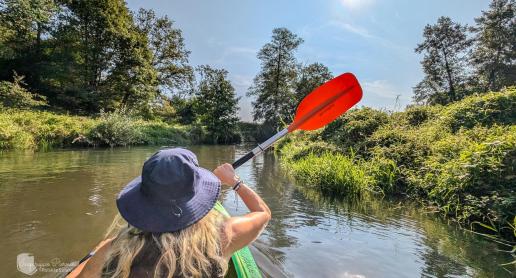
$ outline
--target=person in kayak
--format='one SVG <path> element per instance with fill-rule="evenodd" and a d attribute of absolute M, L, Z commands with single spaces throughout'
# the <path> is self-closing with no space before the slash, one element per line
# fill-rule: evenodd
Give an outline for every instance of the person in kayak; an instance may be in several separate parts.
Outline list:
<path fill-rule="evenodd" d="M 119 214 L 109 229 L 107 239 L 99 244 L 91 256 L 70 273 L 68 277 L 223 277 L 227 270 L 230 257 L 236 251 L 246 246 L 255 240 L 266 226 L 271 217 L 271 212 L 263 200 L 239 179 L 231 165 L 227 163 L 220 165 L 212 172 L 198 166 L 197 158 L 191 151 L 180 148 L 171 148 L 158 151 L 144 163 L 141 176 L 130 182 L 119 194 L 116 201 Z M 221 183 L 236 191 L 250 211 L 247 215 L 235 217 L 224 217 L 213 209 L 221 190 Z"/>

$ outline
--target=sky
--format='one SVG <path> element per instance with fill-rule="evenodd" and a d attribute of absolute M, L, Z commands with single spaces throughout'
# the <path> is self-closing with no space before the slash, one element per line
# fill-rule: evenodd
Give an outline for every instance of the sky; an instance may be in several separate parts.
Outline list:
<path fill-rule="evenodd" d="M 362 86 L 364 97 L 358 105 L 391 110 L 400 110 L 412 102 L 412 89 L 423 77 L 420 61 L 423 55 L 414 53 L 414 49 L 422 40 L 422 33 L 425 25 L 435 23 L 440 16 L 448 16 L 458 23 L 473 25 L 474 21 L 489 4 L 488 0 L 331 0 L 324 1 L 308 0 L 263 0 L 259 1 L 227 0 L 128 0 L 129 8 L 136 11 L 140 8 L 154 9 L 158 15 L 167 15 L 183 33 L 186 48 L 191 51 L 189 62 L 193 67 L 206 64 L 228 70 L 230 79 L 240 99 L 240 118 L 245 121 L 252 121 L 252 99 L 245 95 L 254 77 L 260 70 L 260 61 L 255 57 L 260 48 L 271 39 L 272 29 L 285 26 L 304 40 L 296 52 L 297 61 L 305 64 L 320 62 L 327 66 L 335 76 L 347 72 L 354 73 Z"/>

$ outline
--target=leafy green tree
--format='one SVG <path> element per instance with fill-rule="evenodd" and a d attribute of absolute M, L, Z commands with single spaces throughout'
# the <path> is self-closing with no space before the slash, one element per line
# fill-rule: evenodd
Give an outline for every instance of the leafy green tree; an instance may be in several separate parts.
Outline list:
<path fill-rule="evenodd" d="M 475 43 L 472 58 L 472 62 L 476 70 L 476 75 L 483 86 L 484 90 L 498 91 L 505 86 L 514 85 L 516 81 L 516 3 L 514 0 L 493 0 L 488 11 L 483 11 L 481 16 L 475 19 L 477 25 L 472 29 L 475 33 Z"/>
<path fill-rule="evenodd" d="M 191 89 L 193 81 L 193 72 L 192 67 L 188 65 L 188 57 L 191 52 L 186 50 L 181 30 L 174 28 L 173 23 L 167 16 L 157 17 L 153 10 L 139 9 L 136 18 L 138 29 L 143 33 L 147 34 L 147 38 L 152 55 L 152 65 L 157 71 L 158 75 L 157 77 L 161 93 L 169 93 L 182 95 L 181 93 Z"/>
<path fill-rule="evenodd" d="M 291 120 L 293 110 L 297 104 L 296 92 L 297 62 L 294 53 L 303 40 L 286 28 L 277 28 L 273 30 L 272 40 L 264 45 L 259 52 L 257 56 L 261 63 L 261 71 L 254 79 L 253 84 L 248 91 L 248 96 L 252 96 L 257 97 L 253 103 L 254 107 L 253 114 L 254 120 L 259 120 L 276 129 Z"/>
<path fill-rule="evenodd" d="M 301 68 L 296 81 L 296 105 L 307 95 L 315 89 L 327 81 L 333 78 L 333 76 L 329 69 L 324 65 L 320 63 L 314 63 L 307 66 Z"/>
<path fill-rule="evenodd" d="M 424 80 L 419 83 L 414 89 L 415 94 L 414 98 L 416 102 L 432 104 L 444 104 L 455 101 L 461 98 L 464 91 L 466 82 L 465 57 L 467 51 L 471 44 L 471 40 L 467 38 L 467 27 L 454 22 L 448 17 L 440 17 L 435 25 L 426 25 L 423 33 L 424 41 L 418 45 L 414 52 L 419 53 L 424 53 L 424 57 L 421 63 L 425 74 Z"/>
<path fill-rule="evenodd" d="M 59 81 L 66 77 L 68 82 L 58 83 L 58 89 L 63 87 L 61 105 L 68 106 L 76 105 L 75 109 L 80 109 L 89 112 L 97 112 L 103 109 L 107 111 L 119 108 L 137 109 L 145 113 L 149 113 L 157 92 L 157 72 L 152 66 L 152 55 L 147 45 L 147 35 L 142 32 L 135 26 L 133 18 L 124 1 L 120 0 L 67 0 L 62 3 L 67 9 L 60 15 L 61 19 L 54 36 L 59 43 L 55 51 L 55 68 L 68 69 L 68 72 L 56 71 L 56 75 L 50 78 Z M 67 97 L 71 95 L 70 99 L 80 99 L 77 103 L 67 103 Z"/>
<path fill-rule="evenodd" d="M 238 99 L 235 95 L 234 89 L 227 77 L 228 72 L 223 69 L 215 69 L 205 65 L 197 68 L 200 78 L 195 94 L 196 98 L 196 112 L 202 124 L 206 127 L 209 137 L 212 139 L 212 143 L 229 143 L 238 142 L 240 138 L 237 132 L 237 128 L 238 119 L 237 115 L 238 109 Z"/>
<path fill-rule="evenodd" d="M 58 7 L 53 0 L 2 0 L 0 3 L 0 79 L 9 80 L 13 71 L 15 71 L 27 77 L 25 80 L 32 89 L 36 89 L 40 84 L 41 67 L 46 59 L 44 52 L 45 45 L 44 38 L 49 36 L 55 16 L 58 11 Z"/>

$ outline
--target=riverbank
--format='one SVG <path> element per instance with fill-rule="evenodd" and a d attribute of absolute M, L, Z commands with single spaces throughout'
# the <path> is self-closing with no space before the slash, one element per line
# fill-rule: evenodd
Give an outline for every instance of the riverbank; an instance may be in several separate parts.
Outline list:
<path fill-rule="evenodd" d="M 368 108 L 354 109 L 321 131 L 300 133 L 283 141 L 277 149 L 283 156 L 283 165 L 304 186 L 334 195 L 354 195 L 359 197 L 365 195 L 399 196 L 419 201 L 432 210 L 451 217 L 461 223 L 484 232 L 494 232 L 513 242 L 516 238 L 515 229 L 516 199 L 516 88 L 512 87 L 503 91 L 468 97 L 458 102 L 445 106 L 413 106 L 403 112 L 389 113 Z"/>
<path fill-rule="evenodd" d="M 202 128 L 197 126 L 188 126 L 174 125 L 159 121 L 147 121 L 129 116 L 121 112 L 103 113 L 97 117 L 87 117 L 67 115 L 50 112 L 13 109 L 5 109 L 0 112 L 0 150 L 19 150 L 23 149 L 44 150 L 67 147 L 113 146 L 142 145 L 165 145 L 195 143 L 201 141 L 203 134 Z"/>

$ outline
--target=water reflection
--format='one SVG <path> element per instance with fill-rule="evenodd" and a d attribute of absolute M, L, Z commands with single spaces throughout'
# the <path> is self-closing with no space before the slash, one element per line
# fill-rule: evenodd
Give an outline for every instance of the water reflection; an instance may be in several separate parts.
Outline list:
<path fill-rule="evenodd" d="M 511 277 L 499 264 L 513 260 L 509 255 L 497 251 L 498 246 L 408 204 L 370 199 L 354 200 L 334 200 L 315 192 L 303 191 L 282 171 L 278 159 L 270 152 L 245 164 L 238 170 L 238 174 L 264 198 L 273 211 L 273 218 L 265 232 L 251 248 L 261 269 L 269 277 L 451 277 Z M 116 211 L 114 200 L 118 191 L 141 171 L 142 162 L 159 148 L 129 148 L 125 149 L 70 150 L 42 153 L 0 153 L 0 234 L 4 260 L 0 260 L 0 273 L 6 277 L 16 277 L 20 275 L 16 268 L 16 255 L 25 252 L 33 254 L 37 262 L 50 262 L 56 258 L 68 262 L 82 257 L 102 236 Z M 231 162 L 248 152 L 249 147 L 221 146 L 191 146 L 202 166 L 211 169 L 224 162 Z M 246 213 L 243 203 L 235 201 L 235 193 L 225 190 L 223 196 L 224 204 L 233 215 Z M 44 277 L 46 273 L 36 273 L 34 277 Z"/>

